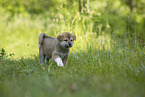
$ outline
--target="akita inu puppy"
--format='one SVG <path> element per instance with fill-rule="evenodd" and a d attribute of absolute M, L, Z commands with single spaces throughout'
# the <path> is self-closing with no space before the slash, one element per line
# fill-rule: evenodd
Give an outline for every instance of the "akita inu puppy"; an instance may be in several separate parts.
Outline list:
<path fill-rule="evenodd" d="M 39 49 L 39 57 L 40 65 L 43 65 L 44 63 L 49 61 L 51 57 L 55 62 L 56 62 L 58 66 L 62 67 L 67 65 L 69 54 L 70 49 L 73 45 L 75 39 L 76 41 L 76 36 L 74 34 L 67 32 L 65 32 L 60 34 L 56 37 L 58 38 L 54 38 L 50 37 L 43 33 L 40 33 L 39 38 L 39 45 L 38 43 Z"/>

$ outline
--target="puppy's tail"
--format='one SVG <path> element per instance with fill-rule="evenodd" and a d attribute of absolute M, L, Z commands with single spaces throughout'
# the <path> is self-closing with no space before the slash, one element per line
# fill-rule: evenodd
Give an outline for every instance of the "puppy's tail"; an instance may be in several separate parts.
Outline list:
<path fill-rule="evenodd" d="M 40 48 L 43 43 L 44 38 L 49 37 L 44 33 L 40 33 L 39 36 L 39 42 L 38 47 Z"/>

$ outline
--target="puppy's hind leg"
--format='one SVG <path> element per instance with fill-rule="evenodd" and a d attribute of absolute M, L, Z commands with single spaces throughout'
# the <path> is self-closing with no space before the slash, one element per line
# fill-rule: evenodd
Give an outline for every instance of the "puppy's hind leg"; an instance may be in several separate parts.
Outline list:
<path fill-rule="evenodd" d="M 45 57 L 45 63 L 48 63 L 50 61 L 48 57 L 46 55 Z"/>
<path fill-rule="evenodd" d="M 39 47 L 39 59 L 40 65 L 44 65 L 45 61 L 44 63 L 45 57 L 45 56 L 42 51 L 42 49 L 43 48 Z"/>
<path fill-rule="evenodd" d="M 42 47 L 43 41 L 44 39 L 47 35 L 43 33 L 40 33 L 38 38 L 39 44 L 38 43 L 39 51 L 39 57 L 40 65 L 43 65 L 45 62 L 45 55 L 43 53 Z"/>
<path fill-rule="evenodd" d="M 46 56 L 42 55 L 39 54 L 40 65 L 44 65 L 46 63 L 44 61 L 45 57 Z"/>

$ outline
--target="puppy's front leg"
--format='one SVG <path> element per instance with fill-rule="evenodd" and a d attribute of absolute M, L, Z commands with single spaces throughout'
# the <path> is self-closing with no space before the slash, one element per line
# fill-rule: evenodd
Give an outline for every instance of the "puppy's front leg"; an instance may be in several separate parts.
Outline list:
<path fill-rule="evenodd" d="M 57 64 L 59 67 L 64 67 L 62 60 L 60 57 L 55 58 L 54 60 Z"/>
<path fill-rule="evenodd" d="M 68 65 L 67 64 L 69 55 L 66 55 L 63 60 L 64 66 Z"/>
<path fill-rule="evenodd" d="M 64 66 L 62 60 L 58 55 L 54 54 L 52 55 L 52 59 L 56 62 L 59 67 L 63 67 Z"/>

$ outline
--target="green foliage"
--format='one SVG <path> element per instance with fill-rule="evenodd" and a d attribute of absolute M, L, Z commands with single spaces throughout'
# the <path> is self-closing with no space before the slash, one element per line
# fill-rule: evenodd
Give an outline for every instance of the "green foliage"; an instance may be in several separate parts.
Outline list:
<path fill-rule="evenodd" d="M 22 15 L 27 16 L 28 14 L 29 13 L 33 14 L 33 13 L 37 14 L 40 13 L 44 13 L 42 12 L 50 10 L 54 5 L 55 5 L 56 1 L 57 0 L 1 0 L 0 2 L 0 6 L 4 8 L 6 11 L 11 12 L 9 13 L 13 16 L 16 14 L 24 14 Z"/>
<path fill-rule="evenodd" d="M 0 59 L 4 58 L 2 59 L 10 57 L 14 55 L 14 53 L 9 53 L 11 54 L 7 55 L 5 50 L 2 48 L 0 54 Z"/>
<path fill-rule="evenodd" d="M 5 51 L 2 47 L 0 54 L 0 59 L 3 58 L 4 54 L 5 56 Z"/>
<path fill-rule="evenodd" d="M 138 35 L 137 37 L 142 40 L 142 41 L 144 45 L 145 38 L 144 40 L 145 34 L 143 34 L 145 29 L 144 28 L 145 21 L 144 18 L 144 6 L 145 2 L 142 0 L 137 0 L 139 1 L 133 0 L 127 0 L 129 1 L 123 0 L 113 0 L 109 1 L 105 0 L 100 1 L 80 0 L 73 0 L 75 1 L 69 0 L 1 0 L 0 3 L 0 7 L 5 9 L 8 13 L 9 11 L 10 16 L 15 16 L 16 14 L 20 14 L 27 17 L 30 14 L 37 14 L 48 13 L 48 12 L 52 13 L 57 11 L 58 15 L 61 15 L 61 20 L 63 16 L 63 18 L 71 20 L 72 23 L 76 23 L 73 20 L 81 18 L 82 23 L 80 23 L 88 26 L 88 22 L 91 22 L 91 24 L 89 23 L 93 28 L 92 27 L 92 31 L 98 33 L 96 34 L 101 34 L 100 32 L 111 33 L 113 32 L 120 37 L 127 33 L 130 33 L 130 36 Z M 55 14 L 55 15 L 51 17 L 57 17 L 57 14 Z M 110 28 L 110 32 L 108 32 L 108 28 Z M 77 14 L 79 13 L 80 15 Z"/>

